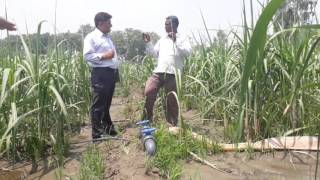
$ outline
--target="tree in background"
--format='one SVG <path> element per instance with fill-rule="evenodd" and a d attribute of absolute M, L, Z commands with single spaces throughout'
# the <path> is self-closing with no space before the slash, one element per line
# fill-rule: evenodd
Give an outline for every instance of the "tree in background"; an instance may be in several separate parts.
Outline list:
<path fill-rule="evenodd" d="M 311 24 L 315 21 L 316 17 L 315 8 L 317 4 L 317 0 L 287 0 L 281 8 L 278 13 L 276 17 L 277 20 L 280 25 L 284 28 L 291 28 L 289 27 L 304 25 Z"/>
<path fill-rule="evenodd" d="M 142 35 L 142 31 L 135 29 L 129 28 L 122 31 L 115 31 L 111 32 L 111 35 L 114 42 L 117 48 L 118 55 L 119 55 L 121 59 L 124 59 L 130 61 L 140 61 L 145 55 L 145 43 L 143 42 Z M 159 39 L 159 36 L 155 33 L 149 33 L 152 38 L 152 39 L 157 40 Z"/>
<path fill-rule="evenodd" d="M 118 56 L 121 60 L 126 59 L 126 56 L 125 55 L 128 47 L 127 46 L 126 40 L 125 33 L 124 31 L 112 31 L 111 34 L 114 45 L 115 44 L 117 51 Z"/>
<path fill-rule="evenodd" d="M 132 61 L 137 60 L 137 61 L 141 60 L 144 55 L 145 57 L 145 45 L 142 38 L 142 31 L 136 29 L 130 28 L 129 28 L 122 31 L 112 31 L 110 35 L 111 35 L 113 41 L 117 48 L 117 52 L 120 59 L 125 60 Z M 81 25 L 77 33 L 82 35 L 82 37 L 84 37 L 89 33 L 94 30 L 94 27 L 89 24 L 84 24 L 86 25 Z M 156 40 L 158 40 L 159 36 L 155 33 L 150 33 L 152 37 Z"/>
<path fill-rule="evenodd" d="M 94 27 L 89 24 L 83 24 L 85 25 L 80 25 L 79 30 L 78 29 L 77 33 L 82 35 L 82 37 L 84 37 L 89 33 L 95 29 L 95 27 Z"/>
<path fill-rule="evenodd" d="M 213 44 L 215 47 L 216 48 L 224 51 L 224 49 L 225 51 L 228 45 L 228 39 L 227 35 L 224 30 L 218 30 L 216 34 L 216 35 L 213 40 Z"/>
<path fill-rule="evenodd" d="M 144 55 L 145 57 L 145 45 L 142 38 L 142 31 L 130 28 L 123 31 L 112 31 L 111 34 L 113 41 L 117 47 L 117 51 L 119 58 L 130 61 L 137 60 L 137 61 L 141 60 Z M 66 32 L 68 33 L 61 33 L 57 34 L 57 40 L 60 48 L 65 50 L 67 50 L 63 52 L 70 53 L 76 51 L 81 52 L 82 50 L 84 37 L 89 33 L 94 30 L 94 27 L 89 24 L 84 24 L 86 25 L 81 25 L 76 33 Z M 50 54 L 55 48 L 55 39 L 54 35 L 48 33 L 44 33 L 39 36 L 36 33 L 34 34 L 23 35 L 29 48 L 32 53 L 35 53 L 36 47 L 37 37 L 39 44 L 39 53 L 43 55 Z M 20 38 L 16 35 L 12 35 L 14 36 L 9 36 L 4 39 L 0 40 L 0 56 L 8 56 L 12 57 L 17 56 L 23 56 L 24 52 Z M 153 40 L 158 40 L 159 36 L 155 33 L 151 32 L 150 34 Z"/>

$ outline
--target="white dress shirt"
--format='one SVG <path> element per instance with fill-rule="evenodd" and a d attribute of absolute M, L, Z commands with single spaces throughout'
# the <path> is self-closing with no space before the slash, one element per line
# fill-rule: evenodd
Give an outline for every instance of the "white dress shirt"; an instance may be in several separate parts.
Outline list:
<path fill-rule="evenodd" d="M 147 43 L 146 51 L 149 54 L 156 58 L 157 58 L 157 65 L 154 71 L 152 72 L 157 73 L 162 73 L 175 74 L 175 69 L 178 70 L 182 71 L 184 60 L 191 50 L 191 47 L 188 39 L 186 38 L 183 39 L 177 34 L 176 41 L 177 42 L 173 42 L 173 40 L 167 36 L 162 37 L 157 43 L 156 43 L 154 47 L 151 42 Z"/>
<path fill-rule="evenodd" d="M 90 33 L 85 37 L 84 42 L 83 55 L 88 64 L 92 67 L 109 67 L 115 69 L 117 69 L 119 64 L 115 47 L 113 43 L 109 34 L 105 34 L 100 31 L 100 30 L 96 28 L 95 30 Z M 108 50 L 110 50 L 113 49 L 115 53 L 114 57 L 110 60 L 102 60 L 101 58 L 103 54 L 104 53 Z"/>

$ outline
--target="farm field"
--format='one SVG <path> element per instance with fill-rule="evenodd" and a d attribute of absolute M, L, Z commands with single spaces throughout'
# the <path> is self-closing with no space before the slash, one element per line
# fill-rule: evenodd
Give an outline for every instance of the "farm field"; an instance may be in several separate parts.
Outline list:
<path fill-rule="evenodd" d="M 312 179 L 314 175 L 314 171 L 316 163 L 316 152 L 310 152 L 304 153 L 285 151 L 275 151 L 271 152 L 237 152 L 220 153 L 206 156 L 204 158 L 225 172 L 221 172 L 195 160 L 191 157 L 184 160 L 179 160 L 182 168 L 181 175 L 181 179 L 212 179 L 212 177 L 219 179 Z M 89 142 L 71 145 L 69 153 L 65 160 L 63 168 L 64 179 L 78 179 L 81 165 L 81 154 L 87 151 L 89 147 L 94 146 L 98 149 L 105 164 L 105 172 L 102 179 L 163 179 L 158 168 L 148 168 L 146 164 L 148 156 L 143 150 L 143 146 L 138 136 L 139 130 L 135 124 L 126 119 L 125 112 L 127 107 L 127 98 L 116 97 L 113 102 L 112 115 L 119 121 L 114 124 L 121 129 L 121 137 L 128 139 L 130 141 L 126 142 L 113 140 L 101 142 L 93 145 Z M 0 179 L 11 179 L 8 177 L 24 177 L 27 179 L 57 179 L 57 170 L 54 163 L 45 170 L 44 166 L 40 166 L 38 171 L 33 174 L 28 175 L 31 169 L 30 163 L 26 162 L 17 163 L 13 167 L 7 162 L 1 161 L 1 167 L 14 170 L 6 172 L 2 170 L 3 174 Z M 192 124 L 199 133 L 209 132 L 210 127 L 212 132 L 211 136 L 215 139 L 223 138 L 223 131 L 219 130 L 219 126 L 212 124 L 203 125 L 200 120 L 194 112 L 184 112 L 183 116 L 188 124 Z M 89 124 L 82 127 L 81 133 L 71 138 L 69 142 L 82 142 L 91 139 L 91 128 Z M 143 99 L 141 91 L 136 100 Z M 129 113 L 137 113 L 135 110 Z"/>
<path fill-rule="evenodd" d="M 110 32 L 114 42 L 118 45 L 120 81 L 117 83 L 111 107 L 111 117 L 119 134 L 115 137 L 107 136 L 105 140 L 92 142 L 91 133 L 90 108 L 92 101 L 90 78 L 92 69 L 87 64 L 82 52 L 83 47 L 84 29 L 76 33 L 62 33 L 53 35 L 40 32 L 44 21 L 38 24 L 38 32 L 34 34 L 10 36 L 0 41 L 0 180 L 15 179 L 137 179 L 269 179 L 320 179 L 319 143 L 320 131 L 320 27 L 317 21 L 311 21 L 317 1 L 298 1 L 272 0 L 260 5 L 261 12 L 256 19 L 248 15 L 253 12 L 252 2 L 243 7 L 242 26 L 229 30 L 213 30 L 206 27 L 206 20 L 202 18 L 205 33 L 191 34 L 192 50 L 189 56 L 185 58 L 183 71 L 176 70 L 174 74 L 177 92 L 166 93 L 162 88 L 158 94 L 154 108 L 154 120 L 150 125 L 156 129 L 153 135 L 157 149 L 153 156 L 147 155 L 140 137 L 140 128 L 136 123 L 142 119 L 145 103 L 144 90 L 146 81 L 155 68 L 156 60 L 144 52 L 145 45 L 141 37 L 143 31 L 132 29 Z M 171 126 L 166 121 L 167 97 L 169 93 L 173 94 L 178 105 L 178 131 L 174 133 Z M 286 138 L 294 141 L 278 143 L 277 147 L 268 148 L 264 140 L 272 138 Z M 291 18 L 292 6 L 296 9 L 295 18 Z M 303 146 L 294 140 L 304 137 Z M 153 38 L 160 39 L 156 33 L 149 32 Z M 233 144 L 228 150 L 226 144 Z M 93 28 L 88 25 L 81 28 Z"/>

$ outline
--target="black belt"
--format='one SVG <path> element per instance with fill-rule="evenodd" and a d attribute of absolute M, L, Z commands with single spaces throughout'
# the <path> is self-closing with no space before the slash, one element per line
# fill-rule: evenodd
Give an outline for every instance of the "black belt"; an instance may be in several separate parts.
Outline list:
<path fill-rule="evenodd" d="M 115 69 L 108 67 L 93 67 L 92 69 L 95 71 L 104 71 L 113 72 L 117 72 L 118 70 L 119 69 Z"/>

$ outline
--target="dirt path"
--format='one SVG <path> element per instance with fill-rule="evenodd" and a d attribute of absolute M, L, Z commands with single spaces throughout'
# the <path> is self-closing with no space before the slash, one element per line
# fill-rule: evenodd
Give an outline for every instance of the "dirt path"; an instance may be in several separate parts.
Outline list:
<path fill-rule="evenodd" d="M 217 179 L 221 180 L 226 179 L 305 179 L 314 179 L 314 175 L 316 162 L 315 158 L 316 154 L 313 152 L 308 155 L 296 152 L 248 153 L 225 153 L 206 157 L 206 160 L 214 164 L 219 168 L 225 171 L 225 173 L 215 170 L 206 165 L 200 163 L 190 159 L 183 161 L 183 170 L 181 179 Z M 133 122 L 140 112 L 136 102 L 140 102 L 142 98 L 138 93 L 129 99 L 119 98 L 114 98 L 111 113 L 117 127 L 121 132 L 120 136 L 129 140 L 128 142 L 120 141 L 107 141 L 97 144 L 105 161 L 106 168 L 105 175 L 105 179 L 123 180 L 130 179 L 142 180 L 153 179 L 161 179 L 156 168 L 150 169 L 146 166 L 147 157 L 142 149 L 142 145 L 138 137 L 138 129 L 134 126 Z M 28 175 L 32 166 L 26 162 L 14 165 L 15 171 L 8 171 L 0 170 L 0 180 L 5 180 L 9 179 L 4 173 L 11 175 L 22 173 L 19 177 L 23 176 L 27 179 L 43 179 L 47 180 L 56 179 L 56 171 L 52 165 L 46 170 L 40 165 L 39 171 L 31 175 Z M 81 144 L 71 145 L 70 154 L 66 159 L 63 172 L 66 179 L 78 179 L 78 175 L 80 166 L 81 155 L 91 143 L 79 143 Z M 222 136 L 222 128 L 210 122 L 198 121 L 195 113 L 191 111 L 182 113 L 188 123 L 199 133 L 212 135 L 216 138 L 221 140 Z M 71 142 L 81 142 L 91 139 L 91 129 L 89 125 L 82 128 L 80 135 L 71 138 Z M 10 169 L 13 167 L 7 162 L 1 161 L 0 167 Z M 252 159 L 247 158 L 250 155 Z"/>
<path fill-rule="evenodd" d="M 219 172 L 207 166 L 202 165 L 196 162 L 192 161 L 184 165 L 183 179 L 188 179 L 188 177 L 192 177 L 194 179 L 203 179 L 201 180 L 211 179 L 215 176 L 215 179 L 256 179 L 275 180 L 282 179 L 293 180 L 310 179 L 314 179 L 315 167 L 316 163 L 314 159 L 309 156 L 303 155 L 296 153 L 291 153 L 291 154 L 283 152 L 277 152 L 273 154 L 271 153 L 254 153 L 254 158 L 249 161 L 245 154 L 237 154 L 231 153 L 223 154 L 207 157 L 206 159 L 210 162 L 217 165 L 222 170 L 226 171 L 226 173 Z"/>

